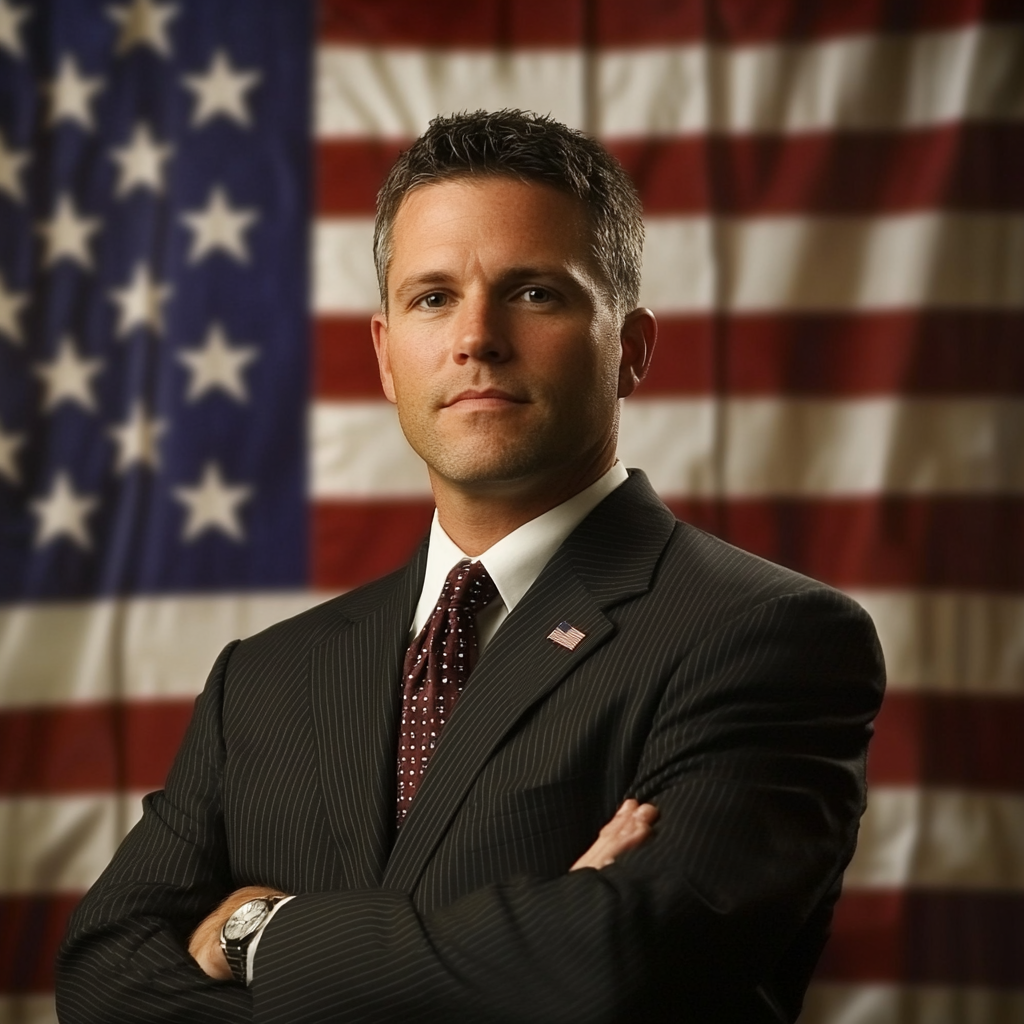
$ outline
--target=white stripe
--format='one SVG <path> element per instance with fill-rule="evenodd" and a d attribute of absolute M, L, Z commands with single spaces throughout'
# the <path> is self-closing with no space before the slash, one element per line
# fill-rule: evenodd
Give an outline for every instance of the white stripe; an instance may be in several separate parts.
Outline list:
<path fill-rule="evenodd" d="M 867 811 L 862 819 L 857 851 L 845 875 L 844 890 L 872 888 L 931 887 L 964 890 L 1012 890 L 1024 893 L 1024 797 L 984 792 L 926 788 L 875 786 L 869 792 Z"/>
<path fill-rule="evenodd" d="M 347 314 L 368 315 L 379 307 L 379 296 L 372 254 L 373 218 L 339 218 L 314 220 L 312 232 L 313 255 L 312 260 L 313 288 L 312 305 L 317 314 Z"/>
<path fill-rule="evenodd" d="M 846 890 L 920 886 L 964 890 L 1024 890 L 1024 798 L 986 793 L 877 786 L 871 790 L 856 855 L 845 876 Z M 122 796 L 108 794 L 0 799 L 0 834 L 18 839 L 0 846 L 0 894 L 85 891 L 107 864 L 123 837 L 141 815 L 141 793 Z"/>
<path fill-rule="evenodd" d="M 517 107 L 551 115 L 574 127 L 582 127 L 584 68 L 582 52 L 573 50 L 457 51 L 375 48 L 325 45 L 318 48 L 316 58 L 315 132 L 319 138 L 373 137 L 414 138 L 424 130 L 432 117 L 457 111 Z"/>
<path fill-rule="evenodd" d="M 956 214 L 931 212 L 873 217 L 819 217 L 791 216 L 719 219 L 713 235 L 707 219 L 690 217 L 648 218 L 641 303 L 659 313 L 694 313 L 714 307 L 714 268 L 720 276 L 718 302 L 723 310 L 735 312 L 807 312 L 893 310 L 911 307 L 1024 309 L 1024 216 L 999 214 Z"/>
<path fill-rule="evenodd" d="M 868 811 L 863 819 L 857 853 L 846 874 L 847 888 L 892 888 L 910 885 L 968 889 L 1024 889 L 1024 798 L 984 793 L 882 786 L 871 789 Z M 73 892 L 87 888 L 110 859 L 126 831 L 139 819 L 141 793 L 126 797 L 103 795 L 0 799 L 0 834 L 18 837 L 18 843 L 0 847 L 0 893 Z"/>
<path fill-rule="evenodd" d="M 915 213 L 875 217 L 766 217 L 711 220 L 704 216 L 652 217 L 647 220 L 641 303 L 661 314 L 708 312 L 717 307 L 732 312 L 805 312 L 892 310 L 912 307 L 1024 309 L 1024 215 Z M 372 258 L 372 218 L 324 218 L 315 223 L 313 240 L 314 310 L 320 315 L 366 315 L 377 308 L 379 300 Z"/>
<path fill-rule="evenodd" d="M 950 31 L 901 35 L 851 37 L 796 45 L 757 45 L 710 49 L 697 45 L 608 52 L 598 61 L 598 134 L 617 137 L 702 133 L 709 130 L 732 133 L 779 133 L 880 130 L 924 127 L 961 119 L 1018 119 L 1024 116 L 1024 80 L 1020 71 L 1024 37 L 1020 29 L 973 26 Z"/>
<path fill-rule="evenodd" d="M 218 653 L 232 639 L 248 636 L 319 601 L 326 595 L 283 593 L 224 597 L 179 597 L 108 599 L 87 602 L 32 604 L 0 608 L 0 701 L 5 708 L 100 701 L 116 698 L 192 698 L 199 692 Z"/>
<path fill-rule="evenodd" d="M 885 659 L 889 690 L 953 693 L 981 696 L 1024 696 L 1024 597 L 954 591 L 888 591 L 852 590 L 851 595 L 868 611 L 877 629 Z"/>
<path fill-rule="evenodd" d="M 0 610 L 0 676 L 4 681 L 0 707 L 52 706 L 113 699 L 191 698 L 199 691 L 220 649 L 231 639 L 251 634 L 322 599 L 326 594 L 308 594 L 271 598 L 141 598 L 112 602 L 28 605 Z M 1024 597 L 959 592 L 854 590 L 850 594 L 864 606 L 876 623 L 885 656 L 890 690 L 1017 696 L 1024 694 Z"/>
<path fill-rule="evenodd" d="M 1008 120 L 1024 118 L 1024 32 L 1016 26 L 971 26 L 947 31 L 897 35 L 864 35 L 792 45 L 774 44 L 711 48 L 698 44 L 601 51 L 595 59 L 592 131 L 606 138 L 720 132 L 793 132 L 916 128 L 964 119 Z M 574 127 L 586 127 L 586 65 L 581 49 L 483 51 L 327 46 L 318 49 L 316 75 L 316 131 L 319 138 L 414 138 L 425 129 L 431 116 L 467 109 L 517 107 L 548 113 Z"/>
<path fill-rule="evenodd" d="M 952 494 L 1021 494 L 1024 486 L 1024 402 L 1009 400 L 937 399 L 921 400 L 888 398 L 822 401 L 775 399 L 733 399 L 717 405 L 712 399 L 638 400 L 622 404 L 619 456 L 626 465 L 643 468 L 662 496 L 742 498 Z M 405 441 L 393 406 L 383 401 L 320 401 L 312 406 L 311 490 L 315 499 L 354 500 L 361 498 L 430 498 L 427 471 Z"/>
<path fill-rule="evenodd" d="M 58 1024 L 53 995 L 0 996 L 0 1024 Z"/>
<path fill-rule="evenodd" d="M 355 402 L 318 402 L 313 404 L 311 414 L 311 490 L 315 500 L 356 500 L 368 498 L 399 499 L 430 499 L 431 491 L 425 465 L 410 447 L 402 432 L 395 407 L 383 399 L 379 401 Z"/>
<path fill-rule="evenodd" d="M 809 986 L 799 1024 L 1020 1024 L 1024 1019 L 1024 992 L 983 988 L 873 984 L 838 984 L 815 981 Z"/>
<path fill-rule="evenodd" d="M 0 843 L 0 894 L 54 893 L 75 893 L 85 891 L 107 865 L 124 836 L 142 815 L 140 793 L 128 795 L 98 795 L 0 799 L 0 834 L 17 841 Z"/>

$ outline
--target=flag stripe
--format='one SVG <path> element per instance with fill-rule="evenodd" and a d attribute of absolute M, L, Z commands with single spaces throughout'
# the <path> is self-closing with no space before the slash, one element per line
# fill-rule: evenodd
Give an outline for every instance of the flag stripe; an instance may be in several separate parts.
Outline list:
<path fill-rule="evenodd" d="M 708 216 L 647 217 L 641 304 L 668 315 L 709 311 L 803 313 L 903 310 L 917 305 L 937 309 L 1024 309 L 1024 215 L 919 213 L 872 218 L 842 217 L 827 218 L 775 217 L 714 220 Z M 372 256 L 372 218 L 352 218 L 318 220 L 314 230 L 314 308 L 318 315 L 346 315 L 372 313 L 380 304 Z"/>
<path fill-rule="evenodd" d="M 1024 600 L 983 591 L 931 591 L 905 592 L 851 588 L 849 592 L 868 612 L 877 629 L 886 664 L 888 696 L 895 691 L 920 691 L 1020 697 L 1024 675 Z"/>
<path fill-rule="evenodd" d="M 789 400 L 772 398 L 648 400 L 624 403 L 620 421 L 619 456 L 627 466 L 643 466 L 657 491 L 667 498 L 806 498 L 881 495 L 1020 495 L 1024 490 L 1024 400 L 923 400 L 886 397 L 843 401 Z M 371 498 L 427 499 L 430 492 L 426 468 L 405 442 L 394 407 L 382 400 L 377 402 L 316 402 L 312 411 L 311 490 L 316 501 Z"/>
<path fill-rule="evenodd" d="M 844 877 L 844 892 L 856 894 L 871 889 L 891 889 L 899 887 L 929 887 L 965 891 L 1000 891 L 1024 893 L 1024 796 L 952 789 L 876 786 L 871 791 L 867 810 L 862 820 L 857 851 Z"/>
<path fill-rule="evenodd" d="M 54 985 L 54 964 L 58 949 L 66 931 L 68 919 L 82 896 L 78 894 L 41 894 L 0 896 L 0 962 L 0 994 L 19 994 L 52 992 Z"/>
<path fill-rule="evenodd" d="M 981 988 L 976 986 L 868 984 L 854 985 L 816 981 L 809 987 L 799 1024 L 935 1024 L 1019 1024 L 1024 1018 L 1024 992 Z"/>
<path fill-rule="evenodd" d="M 809 397 L 854 397 L 896 392 L 909 396 L 1014 395 L 1024 390 L 1024 312 L 991 310 L 839 314 L 696 316 L 659 316 L 656 355 L 636 400 L 661 395 L 683 396 L 700 394 L 751 395 L 773 394 Z M 369 332 L 369 313 L 318 319 L 315 325 L 315 396 L 324 399 L 381 399 L 381 384 Z"/>
<path fill-rule="evenodd" d="M 147 791 L 161 787 L 192 713 L 193 701 L 189 700 L 138 701 L 0 711 L 0 797 L 76 794 L 118 789 Z M 928 785 L 1012 792 L 1018 790 L 1024 773 L 1024 697 L 998 697 L 896 692 L 888 694 L 879 717 L 869 759 L 869 780 L 872 785 Z"/>
<path fill-rule="evenodd" d="M 1017 124 L 959 122 L 903 132 L 816 133 L 787 136 L 700 136 L 613 141 L 608 147 L 631 174 L 649 215 L 714 211 L 730 215 L 824 214 L 876 214 L 904 212 L 933 207 L 964 211 L 1021 210 L 1021 190 L 1005 168 L 1022 164 L 1021 131 Z M 373 216 L 376 194 L 393 161 L 411 140 L 331 140 L 316 147 L 319 216 Z"/>
<path fill-rule="evenodd" d="M 686 134 L 704 131 L 758 133 L 870 131 L 925 127 L 957 119 L 1016 120 L 1024 118 L 1024 91 L 1018 87 L 1024 72 L 1016 63 L 1024 31 L 1018 26 L 974 26 L 912 35 L 854 36 L 803 45 L 771 45 L 724 49 L 706 48 L 702 43 L 599 50 L 592 55 L 592 73 L 584 74 L 587 57 L 579 47 L 496 50 L 445 49 L 443 53 L 422 48 L 320 45 L 316 63 L 316 131 L 318 138 L 416 138 L 435 114 L 467 109 L 517 107 L 548 112 L 561 121 L 608 139 Z"/>
<path fill-rule="evenodd" d="M 0 996 L 0 1024 L 58 1024 L 53 995 Z"/>
<path fill-rule="evenodd" d="M 17 858 L 8 854 L 0 860 L 0 895 L 28 896 L 48 892 L 59 894 L 84 891 L 106 866 L 126 832 L 141 817 L 141 793 L 131 794 L 121 791 L 115 794 L 67 795 L 0 799 L 0 823 L 5 835 L 19 835 L 22 847 Z"/>
<path fill-rule="evenodd" d="M 1007 893 L 1024 895 L 1024 798 L 983 791 L 879 786 L 872 788 L 870 807 L 862 823 L 861 841 L 846 877 L 846 891 L 857 896 L 907 885 L 918 890 L 941 888 L 975 894 Z M 24 833 L 28 857 L 0 859 L 0 895 L 9 896 L 72 892 L 87 886 L 111 858 L 123 834 L 141 815 L 141 792 L 44 795 L 0 799 L 0 825 Z M 73 842 L 60 843 L 61 835 L 75 837 Z"/>
<path fill-rule="evenodd" d="M 249 636 L 322 600 L 324 595 L 304 591 L 299 593 L 256 593 L 209 596 L 137 597 L 123 600 L 101 599 L 90 602 L 50 603 L 0 607 L 0 677 L 5 681 L 0 698 L 3 709 L 31 708 L 58 703 L 82 704 L 120 699 L 195 698 L 219 652 L 231 639 Z M 116 649 L 109 642 L 110 634 L 119 637 Z"/>
<path fill-rule="evenodd" d="M 867 497 L 858 498 L 776 499 L 667 499 L 677 517 L 764 557 L 841 588 L 918 586 L 1024 592 L 1024 499 L 1017 497 Z M 314 509 L 313 539 L 318 587 L 330 590 L 350 587 L 357 581 L 393 570 L 424 536 L 434 506 L 427 497 L 420 501 L 320 501 Z"/>
<path fill-rule="evenodd" d="M 816 972 L 819 978 L 848 981 L 861 980 L 973 985 L 985 987 L 1019 989 L 1024 958 L 1024 894 L 920 890 L 876 892 L 849 889 L 837 905 L 831 936 Z"/>
<path fill-rule="evenodd" d="M 311 592 L 303 595 L 251 598 L 249 604 L 234 596 L 215 598 L 141 598 L 60 605 L 40 604 L 0 610 L 0 674 L 5 680 L 0 706 L 5 710 L 36 710 L 57 705 L 88 705 L 116 700 L 193 700 L 223 645 L 323 600 L 328 594 Z M 998 696 L 1020 695 L 1024 666 L 1024 597 L 986 592 L 849 588 L 849 593 L 865 607 L 876 623 L 886 659 L 889 691 L 916 691 Z M 398 523 L 393 559 L 403 563 L 401 520 L 389 520 L 387 506 L 352 503 L 337 521 L 351 525 L 349 545 L 358 549 Z M 90 638 L 110 628 L 114 621 L 124 641 L 118 661 L 90 654 Z M 418 522 L 403 537 L 413 547 L 425 536 L 432 506 L 423 504 Z M 65 644 L 52 643 L 55 636 L 68 638 Z M 326 591 L 343 589 L 334 584 L 323 587 Z"/>
<path fill-rule="evenodd" d="M 1000 697 L 958 694 L 893 692 L 887 694 L 877 718 L 868 763 L 868 776 L 870 784 L 912 784 L 1014 791 L 1019 793 L 1024 773 L 1024 695 Z M 1005 856 L 1004 842 L 994 840 L 988 848 L 990 856 Z M 1024 871 L 1024 837 L 1018 847 L 1020 856 L 1009 863 L 1016 869 Z M 1024 831 L 1024 802 L 1017 807 L 1018 827 Z M 874 793 L 868 810 L 876 804 Z"/>
<path fill-rule="evenodd" d="M 127 700 L 103 703 L 0 711 L 0 797 L 31 795 L 94 792 L 104 790 L 148 790 L 161 788 L 192 714 L 192 699 L 152 701 Z"/>
<path fill-rule="evenodd" d="M 647 46 L 669 42 L 704 40 L 738 45 L 825 38 L 870 32 L 903 33 L 951 28 L 979 21 L 1016 20 L 1020 10 L 1013 0 L 930 0 L 928 4 L 896 5 L 877 0 L 852 4 L 801 4 L 790 1 L 752 6 L 739 3 L 723 3 L 709 6 L 653 0 L 634 0 L 628 4 L 607 0 L 591 4 L 580 0 L 566 0 L 554 5 L 544 0 L 516 0 L 512 3 L 448 0 L 441 4 L 424 5 L 416 0 L 391 0 L 386 4 L 353 4 L 344 0 L 320 0 L 318 38 L 323 42 L 426 47 L 476 46 L 490 48 L 510 46 L 525 47 L 581 44 Z"/>

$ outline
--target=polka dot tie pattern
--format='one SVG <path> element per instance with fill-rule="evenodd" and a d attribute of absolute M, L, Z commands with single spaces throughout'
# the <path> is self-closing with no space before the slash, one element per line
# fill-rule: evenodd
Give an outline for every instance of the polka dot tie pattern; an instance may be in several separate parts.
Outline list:
<path fill-rule="evenodd" d="M 408 649 L 403 670 L 403 693 L 397 769 L 397 823 L 399 828 L 406 817 L 435 747 L 476 662 L 478 651 L 476 614 L 497 597 L 497 589 L 481 563 L 463 560 L 449 572 L 432 616 Z"/>

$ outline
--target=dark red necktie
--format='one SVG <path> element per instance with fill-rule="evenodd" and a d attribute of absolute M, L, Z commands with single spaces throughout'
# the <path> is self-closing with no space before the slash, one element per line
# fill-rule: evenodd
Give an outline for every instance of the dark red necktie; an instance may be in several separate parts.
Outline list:
<path fill-rule="evenodd" d="M 478 650 L 476 614 L 497 596 L 497 589 L 481 563 L 464 560 L 457 564 L 448 575 L 432 616 L 408 649 L 403 670 L 403 698 L 397 769 L 397 824 L 401 827 L 444 727 L 476 662 Z"/>

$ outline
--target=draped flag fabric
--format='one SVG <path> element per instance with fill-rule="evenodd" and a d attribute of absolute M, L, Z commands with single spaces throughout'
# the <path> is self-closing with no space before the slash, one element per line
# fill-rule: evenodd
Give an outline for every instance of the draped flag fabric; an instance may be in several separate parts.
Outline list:
<path fill-rule="evenodd" d="M 650 378 L 622 410 L 621 458 L 643 468 L 679 517 L 853 594 L 876 619 L 891 678 L 869 760 L 870 808 L 802 1020 L 816 1024 L 1020 1024 L 1024 1019 L 1024 11 L 1011 0 L 815 3 L 810 0 L 319 0 L 0 0 L 0 1024 L 52 1022 L 53 957 L 71 909 L 139 814 L 139 795 L 160 786 L 208 669 L 223 644 L 400 564 L 423 534 L 432 511 L 427 480 L 380 391 L 366 323 L 378 300 L 370 252 L 374 195 L 389 164 L 435 113 L 508 106 L 547 112 L 602 139 L 633 175 L 644 201 L 647 231 L 642 301 L 658 313 L 661 330 Z"/>

